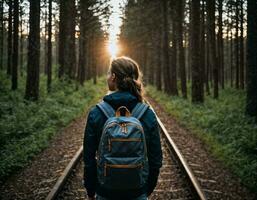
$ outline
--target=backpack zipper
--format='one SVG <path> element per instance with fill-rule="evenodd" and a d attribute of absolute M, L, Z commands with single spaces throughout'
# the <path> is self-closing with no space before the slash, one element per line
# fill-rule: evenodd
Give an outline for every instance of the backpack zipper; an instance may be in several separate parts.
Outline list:
<path fill-rule="evenodd" d="M 111 122 L 108 126 L 107 125 L 103 131 L 103 133 L 104 133 L 106 129 L 111 127 L 115 125 L 116 124 L 117 124 L 121 127 L 122 131 L 122 132 L 127 133 L 127 125 L 132 124 L 136 126 L 143 132 L 144 132 L 143 128 L 137 124 L 135 123 L 130 122 L 126 123 L 125 122 L 123 123 L 112 122 L 112 124 Z"/>
<path fill-rule="evenodd" d="M 137 142 L 143 141 L 140 139 L 142 138 L 111 138 L 110 141 L 113 142 L 113 141 L 116 142 L 114 141 L 121 142 L 130 142 L 128 141 L 134 142 L 132 141 Z"/>
<path fill-rule="evenodd" d="M 140 168 L 142 169 L 143 168 L 143 164 L 142 163 L 140 164 L 122 165 L 116 164 L 109 164 L 105 163 L 104 168 L 104 176 L 107 176 L 107 167 L 112 168 L 118 168 L 127 169 Z"/>
<path fill-rule="evenodd" d="M 123 123 L 121 124 L 122 128 L 122 132 L 127 133 L 127 130 L 126 123 Z"/>
<path fill-rule="evenodd" d="M 109 138 L 108 141 L 108 148 L 110 153 L 111 151 L 111 143 L 114 142 L 140 142 L 143 140 L 140 138 L 128 138 L 130 139 L 124 138 Z"/>

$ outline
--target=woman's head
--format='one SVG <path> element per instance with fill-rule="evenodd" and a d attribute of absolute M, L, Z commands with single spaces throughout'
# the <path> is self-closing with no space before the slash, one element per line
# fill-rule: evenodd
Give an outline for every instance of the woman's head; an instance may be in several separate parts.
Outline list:
<path fill-rule="evenodd" d="M 107 82 L 110 90 L 112 91 L 117 90 L 124 91 L 128 91 L 138 98 L 139 101 L 143 101 L 143 91 L 142 78 L 142 74 L 137 63 L 133 60 L 131 58 L 125 57 L 119 57 L 112 60 L 108 71 Z"/>

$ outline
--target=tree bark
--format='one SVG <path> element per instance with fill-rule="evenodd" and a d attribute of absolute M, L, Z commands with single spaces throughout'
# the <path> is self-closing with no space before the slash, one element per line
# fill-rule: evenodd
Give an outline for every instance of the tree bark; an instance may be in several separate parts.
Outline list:
<path fill-rule="evenodd" d="M 240 0 L 240 88 L 243 89 L 244 89 L 244 69 L 245 71 L 244 62 L 244 38 L 243 34 L 244 28 L 243 29 L 244 21 L 244 13 L 243 4 L 243 0 Z"/>
<path fill-rule="evenodd" d="M 178 56 L 179 68 L 181 83 L 181 89 L 183 98 L 187 98 L 187 81 L 186 77 L 185 60 L 185 55 L 183 43 L 183 32 L 184 16 L 184 12 L 185 4 L 184 0 L 181 0 L 177 2 L 177 18 L 178 22 L 177 33 L 178 51 Z"/>
<path fill-rule="evenodd" d="M 232 12 L 232 5 L 230 5 L 231 18 L 230 31 L 230 86 L 233 87 L 234 83 L 234 57 L 233 59 L 234 54 L 233 49 L 234 51 L 233 44 L 234 44 L 233 39 L 233 33 L 232 29 L 233 27 Z"/>
<path fill-rule="evenodd" d="M 236 64 L 235 62 L 236 72 L 236 88 L 239 89 L 239 0 L 236 0 L 236 6 L 235 4 L 236 8 L 236 25 L 235 30 L 236 28 L 235 37 L 235 58 Z"/>
<path fill-rule="evenodd" d="M 19 30 L 19 2 L 18 0 L 14 0 L 14 13 L 13 30 L 13 46 L 12 63 L 12 87 L 11 85 L 12 90 L 16 90 L 18 86 L 18 55 L 19 47 L 18 49 L 19 34 L 18 36 Z"/>
<path fill-rule="evenodd" d="M 87 2 L 85 1 L 81 1 L 80 6 L 81 9 L 80 10 L 81 15 L 80 18 L 80 28 L 79 45 L 79 60 L 78 69 L 78 73 L 77 78 L 78 76 L 78 81 L 79 81 L 81 85 L 83 85 L 85 80 L 85 74 L 86 56 L 87 51 L 86 44 L 86 18 Z"/>
<path fill-rule="evenodd" d="M 161 38 L 162 30 L 162 26 L 158 29 L 157 34 L 157 62 L 156 73 L 156 77 L 157 89 L 161 91 L 162 89 L 162 76 L 163 72 L 162 74 L 163 69 L 162 64 L 162 58 L 161 60 L 162 54 L 162 50 L 161 52 L 163 42 L 162 41 L 162 36 Z"/>
<path fill-rule="evenodd" d="M 257 11 L 256 13 L 257 7 L 257 1 L 255 0 L 248 0 L 247 3 L 247 37 L 248 37 L 247 44 L 247 61 L 248 59 L 247 66 L 247 88 L 246 109 L 246 114 L 255 117 L 255 118 L 257 122 L 257 58 L 256 54 L 257 50 Z"/>
<path fill-rule="evenodd" d="M 8 57 L 7 60 L 7 75 L 11 75 L 12 65 L 12 51 L 13 47 L 12 49 L 13 37 L 12 39 L 13 35 L 13 23 L 12 25 L 13 21 L 13 0 L 9 0 L 8 5 L 9 6 L 8 11 L 8 43 L 7 47 L 8 51 L 7 56 Z"/>
<path fill-rule="evenodd" d="M 203 82 L 202 81 L 202 68 L 200 64 L 200 0 L 192 0 L 192 11 L 191 9 L 192 15 L 192 20 L 191 22 L 193 27 L 191 31 L 192 37 L 191 60 L 192 80 L 192 102 L 195 103 L 200 103 L 204 102 Z"/>
<path fill-rule="evenodd" d="M 76 15 L 75 0 L 72 0 L 68 1 L 60 1 L 60 13 L 59 34 L 59 78 L 75 78 L 76 60 L 75 39 L 75 19 Z M 69 15 L 66 14 L 69 13 Z"/>
<path fill-rule="evenodd" d="M 170 66 L 169 59 L 169 41 L 168 34 L 169 30 L 168 25 L 168 17 L 167 0 L 162 0 L 163 24 L 163 64 L 164 82 L 164 91 L 169 94 L 170 94 L 170 84 L 169 86 L 170 80 L 169 82 L 170 76 L 169 78 L 170 71 L 169 64 Z"/>
<path fill-rule="evenodd" d="M 172 28 L 171 39 L 172 43 L 171 52 L 170 73 L 170 94 L 176 96 L 178 95 L 177 82 L 177 22 L 176 18 L 177 10 L 177 4 L 175 0 L 173 0 L 171 3 L 171 24 Z"/>
<path fill-rule="evenodd" d="M 23 42 L 24 44 L 23 28 L 23 20 L 22 22 L 23 16 L 23 10 L 21 5 L 20 7 L 20 46 L 19 59 L 20 75 L 23 76 L 23 72 L 24 68 L 23 70 L 24 58 L 23 54 L 24 52 L 24 46 Z"/>
<path fill-rule="evenodd" d="M 205 1 L 202 0 L 201 8 L 200 21 L 200 52 L 200 64 L 202 71 L 202 72 L 201 76 L 203 85 L 202 86 L 204 92 L 204 85 L 206 82 L 206 72 L 205 55 Z"/>
<path fill-rule="evenodd" d="M 207 4 L 207 13 L 208 29 L 209 47 L 210 47 L 209 51 L 210 55 L 210 67 L 213 71 L 213 82 L 214 94 L 214 98 L 217 99 L 219 95 L 219 87 L 218 82 L 219 84 L 218 78 L 219 80 L 218 66 L 216 54 L 216 45 L 215 22 L 215 0 L 208 0 L 206 6 Z"/>
<path fill-rule="evenodd" d="M 218 59 L 220 72 L 219 77 L 220 75 L 220 83 L 223 89 L 224 89 L 224 55 L 223 50 L 224 52 L 223 34 L 223 16 L 222 18 L 223 12 L 223 0 L 218 0 L 218 14 L 219 12 L 218 21 L 218 49 Z"/>
<path fill-rule="evenodd" d="M 0 69 L 3 69 L 3 60 L 4 52 L 3 54 L 4 50 L 4 27 L 3 14 L 4 10 L 2 9 L 4 9 L 3 5 L 3 1 L 1 1 L 0 4 L 0 24 L 1 22 L 0 26 L 1 24 L 0 33 Z"/>
<path fill-rule="evenodd" d="M 38 100 L 39 96 L 39 71 L 40 49 L 40 1 L 30 0 L 29 26 L 28 51 L 28 58 L 27 75 L 26 88 L 25 95 L 25 99 L 34 101 Z"/>
<path fill-rule="evenodd" d="M 47 55 L 47 89 L 49 93 L 51 90 L 52 74 L 52 0 L 49 0 L 48 11 L 48 43 L 47 48 L 48 46 Z"/>

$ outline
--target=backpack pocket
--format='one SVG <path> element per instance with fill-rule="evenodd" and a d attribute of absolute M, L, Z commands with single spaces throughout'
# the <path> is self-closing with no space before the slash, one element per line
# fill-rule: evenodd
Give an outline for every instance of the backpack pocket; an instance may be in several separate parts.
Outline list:
<path fill-rule="evenodd" d="M 136 189 L 142 187 L 143 183 L 142 177 L 143 163 L 141 162 L 137 162 L 140 160 L 137 158 L 126 158 L 124 161 L 124 158 L 112 158 L 104 164 L 104 187 L 108 188 L 109 189 L 121 189 L 119 190 Z"/>
<path fill-rule="evenodd" d="M 124 156 L 137 157 L 143 154 L 144 149 L 142 148 L 143 146 L 141 143 L 143 142 L 141 138 L 109 138 L 108 141 L 108 149 L 112 156 L 115 157 L 120 157 Z"/>

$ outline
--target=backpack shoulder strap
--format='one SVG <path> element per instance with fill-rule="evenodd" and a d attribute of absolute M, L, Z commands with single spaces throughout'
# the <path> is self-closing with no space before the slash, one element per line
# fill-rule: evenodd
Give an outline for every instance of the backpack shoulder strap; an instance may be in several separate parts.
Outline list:
<path fill-rule="evenodd" d="M 137 104 L 133 109 L 131 115 L 137 118 L 138 119 L 140 119 L 148 108 L 149 106 L 149 105 L 144 103 L 138 102 Z"/>
<path fill-rule="evenodd" d="M 107 118 L 115 116 L 115 112 L 111 105 L 104 101 L 101 101 L 101 102 L 96 105 L 96 106 L 100 108 L 100 110 L 104 113 Z"/>

